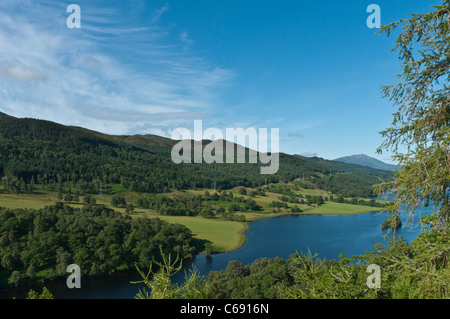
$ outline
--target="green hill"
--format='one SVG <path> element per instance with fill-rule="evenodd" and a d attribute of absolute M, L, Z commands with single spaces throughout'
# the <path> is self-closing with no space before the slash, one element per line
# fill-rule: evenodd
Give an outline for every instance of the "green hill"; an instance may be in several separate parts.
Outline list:
<path fill-rule="evenodd" d="M 364 154 L 358 154 L 360 155 L 355 155 L 343 157 L 333 160 L 336 161 L 343 162 L 347 163 L 360 165 L 382 170 L 395 171 L 399 169 L 399 167 L 395 165 L 385 163 L 381 161 L 371 157 Z"/>
<path fill-rule="evenodd" d="M 280 170 L 274 175 L 260 175 L 260 164 L 184 164 L 174 164 L 170 156 L 171 148 L 175 142 L 167 138 L 151 135 L 113 136 L 77 127 L 70 127 L 48 121 L 25 118 L 21 119 L 7 116 L 0 116 L 0 175 L 6 188 L 22 192 L 29 184 L 37 183 L 53 190 L 66 186 L 78 189 L 82 192 L 98 193 L 99 183 L 120 184 L 127 189 L 144 193 L 154 193 L 165 192 L 175 189 L 212 188 L 215 182 L 217 188 L 228 189 L 238 186 L 256 187 L 269 183 L 301 179 L 305 187 L 316 187 L 347 196 L 356 196 L 367 197 L 372 195 L 372 185 L 378 183 L 380 178 L 387 179 L 392 178 L 392 173 L 367 168 L 338 176 L 329 170 L 338 169 L 342 164 L 335 162 L 317 162 L 296 156 L 280 153 Z"/>

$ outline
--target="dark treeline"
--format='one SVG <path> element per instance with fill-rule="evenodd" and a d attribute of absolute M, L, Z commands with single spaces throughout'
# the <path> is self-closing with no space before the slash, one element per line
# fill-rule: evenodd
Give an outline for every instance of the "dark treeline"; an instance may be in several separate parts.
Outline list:
<path fill-rule="evenodd" d="M 258 211 L 262 209 L 253 199 L 240 196 L 235 196 L 230 192 L 223 190 L 212 194 L 206 191 L 204 195 L 184 196 L 179 196 L 169 197 L 164 195 L 146 196 L 140 196 L 137 200 L 137 207 L 142 208 L 155 209 L 160 215 L 179 216 L 201 216 L 207 218 L 211 218 L 216 217 L 228 220 L 235 220 L 244 221 L 245 217 L 242 215 L 236 216 L 233 214 L 237 212 Z M 217 206 L 218 202 L 221 202 L 222 206 Z"/>
<path fill-rule="evenodd" d="M 382 181 L 379 176 L 371 175 L 367 175 L 352 173 L 341 173 L 343 174 L 326 175 L 321 178 L 315 178 L 314 183 L 318 188 L 337 194 L 341 195 L 345 197 L 370 197 L 374 196 L 374 191 L 372 185 L 380 184 Z"/>
<path fill-rule="evenodd" d="M 28 282 L 50 280 L 66 274 L 67 265 L 74 263 L 80 266 L 82 275 L 110 274 L 117 271 L 134 268 L 135 263 L 146 268 L 153 259 L 160 260 L 160 249 L 185 259 L 193 257 L 195 250 L 191 243 L 192 235 L 189 229 L 181 225 L 168 223 L 156 218 L 141 218 L 133 219 L 102 206 L 89 205 L 80 209 L 59 203 L 39 210 L 25 209 L 10 209 L 0 208 L 0 286 L 24 284 Z"/>
<path fill-rule="evenodd" d="M 215 182 L 218 189 L 229 189 L 237 186 L 256 187 L 269 183 L 284 181 L 290 181 L 303 176 L 317 184 L 347 196 L 344 192 L 348 186 L 346 180 L 332 179 L 330 183 L 326 183 L 321 179 L 316 180 L 316 176 L 328 174 L 330 168 L 295 156 L 280 154 L 280 168 L 277 174 L 264 176 L 260 174 L 260 164 L 185 164 L 176 164 L 172 162 L 170 154 L 172 148 L 165 146 L 136 144 L 104 138 L 84 130 L 39 120 L 9 118 L 1 117 L 0 122 L 0 177 L 4 176 L 2 183 L 7 190 L 18 192 L 30 192 L 37 183 L 47 189 L 57 191 L 63 188 L 77 190 L 82 196 L 86 193 L 98 193 L 100 181 L 106 184 L 120 184 L 129 190 L 145 193 L 156 193 L 167 192 L 173 189 L 212 188 Z M 367 169 L 367 173 L 357 173 L 358 185 L 352 189 L 359 191 L 351 196 L 371 196 L 372 184 L 380 181 L 366 178 L 368 173 L 383 175 L 383 171 Z"/>
<path fill-rule="evenodd" d="M 359 199 L 355 197 L 348 199 L 345 198 L 341 195 L 336 196 L 331 195 L 328 200 L 339 203 L 343 203 L 355 205 L 361 205 L 373 207 L 386 207 L 390 204 L 386 203 L 380 202 L 373 199 L 367 200 L 363 199 Z"/>

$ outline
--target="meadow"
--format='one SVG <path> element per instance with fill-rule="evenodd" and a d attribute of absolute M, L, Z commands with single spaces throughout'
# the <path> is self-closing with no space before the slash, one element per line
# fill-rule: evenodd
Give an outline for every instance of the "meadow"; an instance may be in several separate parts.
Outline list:
<path fill-rule="evenodd" d="M 254 189 L 246 188 L 248 194 L 242 195 L 239 191 L 242 187 L 236 187 L 226 191 L 233 193 L 234 198 L 240 197 L 253 199 L 262 208 L 257 211 L 236 212 L 235 215 L 245 215 L 245 221 L 237 221 L 225 220 L 215 217 L 211 218 L 184 216 L 168 216 L 159 214 L 155 211 L 150 209 L 135 208 L 132 212 L 127 213 L 124 207 L 118 208 L 111 205 L 112 194 L 119 194 L 125 198 L 127 202 L 134 204 L 141 194 L 130 191 L 118 185 L 105 185 L 105 193 L 101 195 L 93 195 L 97 204 L 102 204 L 124 214 L 129 214 L 133 218 L 158 218 L 170 222 L 184 225 L 192 231 L 197 248 L 204 254 L 207 242 L 211 244 L 211 253 L 227 252 L 240 248 L 245 242 L 245 231 L 250 227 L 250 223 L 254 220 L 291 214 L 288 208 L 274 209 L 272 202 L 279 201 L 282 195 L 278 192 L 278 187 L 286 189 L 297 196 L 330 196 L 331 194 L 319 189 L 303 189 L 290 184 L 276 184 L 272 189 L 277 192 L 265 191 L 264 196 L 258 195 L 249 196 Z M 19 194 L 7 192 L 0 185 L 0 207 L 13 208 L 28 208 L 39 209 L 58 202 L 58 196 L 57 192 L 45 190 L 37 186 L 32 193 L 23 193 Z M 311 205 L 287 203 L 289 208 L 296 206 L 303 211 L 297 214 L 358 214 L 378 210 L 374 207 L 327 201 L 321 205 Z M 184 191 L 173 191 L 164 195 L 171 197 L 176 196 L 186 196 L 203 195 L 207 192 L 214 194 L 214 189 L 193 189 Z M 227 206 L 230 202 L 217 200 L 208 202 L 215 208 Z M 82 196 L 78 203 L 70 202 L 69 205 L 79 207 L 83 205 Z"/>

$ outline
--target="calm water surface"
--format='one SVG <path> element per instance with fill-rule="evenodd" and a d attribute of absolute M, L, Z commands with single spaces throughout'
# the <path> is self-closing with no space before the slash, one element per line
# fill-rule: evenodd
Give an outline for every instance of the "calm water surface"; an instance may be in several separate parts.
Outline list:
<path fill-rule="evenodd" d="M 213 270 L 225 269 L 230 260 L 237 260 L 245 264 L 251 264 L 254 260 L 265 257 L 271 258 L 276 257 L 288 258 L 292 254 L 296 252 L 305 252 L 317 253 L 321 258 L 330 259 L 337 259 L 342 252 L 348 257 L 362 254 L 373 249 L 376 243 L 387 244 L 387 240 L 382 236 L 386 233 L 381 230 L 380 226 L 386 217 L 378 212 L 356 215 L 294 215 L 260 219 L 251 223 L 249 230 L 245 233 L 247 240 L 244 246 L 236 251 L 210 256 L 199 255 L 185 265 L 184 269 L 188 270 L 194 265 L 204 276 Z M 37 285 L 31 287 L 37 291 L 41 292 L 41 287 L 45 285 L 56 298 L 109 299 L 124 299 L 133 298 L 143 285 L 133 284 L 129 282 L 141 279 L 135 270 L 114 275 L 90 278 L 82 277 L 80 289 L 68 289 L 64 280 Z M 403 217 L 404 225 L 398 232 L 405 240 L 410 241 L 416 238 L 420 233 L 420 229 L 417 225 L 419 218 L 418 214 L 412 223 L 405 225 L 406 219 Z M 24 298 L 30 287 L 28 287 L 0 291 L 0 298 Z M 174 276 L 174 281 L 182 283 L 184 275 L 184 271 Z M 426 208 L 421 215 L 429 213 Z"/>

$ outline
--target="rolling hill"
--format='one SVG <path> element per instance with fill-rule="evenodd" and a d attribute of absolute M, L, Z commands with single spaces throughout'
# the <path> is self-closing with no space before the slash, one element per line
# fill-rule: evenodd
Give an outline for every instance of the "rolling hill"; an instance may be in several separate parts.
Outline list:
<path fill-rule="evenodd" d="M 336 174 L 345 165 L 353 165 L 332 161 L 316 161 L 288 154 L 280 153 L 280 167 L 278 173 L 271 175 L 260 175 L 260 164 L 205 164 L 176 164 L 172 162 L 170 154 L 175 141 L 163 137 L 150 135 L 113 136 L 78 127 L 65 126 L 51 121 L 0 116 L 0 177 L 3 177 L 3 184 L 9 189 L 15 189 L 19 192 L 31 183 L 41 184 L 50 189 L 72 188 L 85 192 L 98 193 L 99 182 L 106 184 L 119 184 L 128 189 L 144 193 L 155 193 L 178 189 L 212 188 L 215 182 L 218 188 L 227 189 L 238 186 L 255 187 L 270 183 L 301 180 L 305 187 L 316 187 L 346 196 L 370 197 L 372 193 L 372 186 L 381 180 L 394 177 L 391 172 L 354 165 L 351 173 L 342 171 Z"/>
<path fill-rule="evenodd" d="M 359 155 L 355 155 L 343 157 L 333 160 L 336 161 L 343 162 L 347 163 L 360 165 L 382 170 L 393 171 L 399 170 L 399 166 L 394 165 L 385 163 L 381 161 L 371 157 L 364 154 L 357 154 Z"/>

